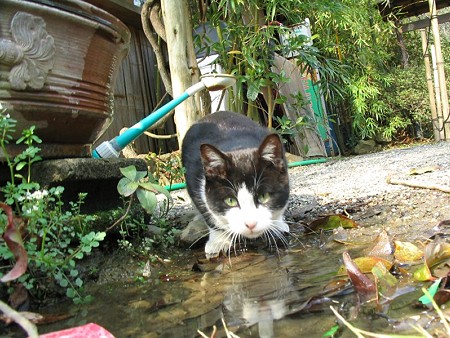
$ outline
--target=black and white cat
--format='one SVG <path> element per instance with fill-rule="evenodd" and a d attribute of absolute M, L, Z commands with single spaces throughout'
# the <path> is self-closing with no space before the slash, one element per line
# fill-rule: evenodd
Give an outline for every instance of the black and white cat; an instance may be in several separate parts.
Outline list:
<path fill-rule="evenodd" d="M 237 243 L 246 238 L 256 238 L 264 235 L 269 242 L 283 237 L 285 232 L 289 232 L 289 227 L 283 220 L 283 214 L 289 198 L 289 186 L 288 169 L 283 146 L 279 136 L 260 126 L 242 114 L 225 111 L 221 111 L 209 115 L 197 122 L 188 131 L 182 144 L 182 159 L 186 172 L 186 182 L 189 195 L 209 226 L 209 239 L 204 247 L 207 258 L 215 257 L 222 251 L 228 251 Z"/>

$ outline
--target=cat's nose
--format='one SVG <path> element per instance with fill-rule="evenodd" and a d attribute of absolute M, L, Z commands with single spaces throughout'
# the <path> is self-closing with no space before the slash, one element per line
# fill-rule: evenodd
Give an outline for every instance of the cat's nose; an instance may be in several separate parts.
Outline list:
<path fill-rule="evenodd" d="M 245 225 L 248 229 L 252 230 L 256 227 L 257 223 L 255 220 L 251 220 L 253 221 L 247 221 L 246 220 Z"/>

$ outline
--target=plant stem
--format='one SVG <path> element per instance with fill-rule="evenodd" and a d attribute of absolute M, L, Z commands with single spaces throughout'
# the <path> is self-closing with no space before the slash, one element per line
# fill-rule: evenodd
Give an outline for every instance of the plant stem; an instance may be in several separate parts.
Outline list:
<path fill-rule="evenodd" d="M 39 338 L 38 330 L 37 330 L 36 326 L 25 317 L 10 307 L 2 301 L 0 299 L 0 309 L 5 315 L 7 317 L 11 319 L 23 328 L 30 338 Z"/>
<path fill-rule="evenodd" d="M 104 231 L 107 232 L 109 231 L 125 220 L 130 211 L 134 195 L 131 195 L 127 208 L 124 214 L 115 222 L 109 227 Z"/>

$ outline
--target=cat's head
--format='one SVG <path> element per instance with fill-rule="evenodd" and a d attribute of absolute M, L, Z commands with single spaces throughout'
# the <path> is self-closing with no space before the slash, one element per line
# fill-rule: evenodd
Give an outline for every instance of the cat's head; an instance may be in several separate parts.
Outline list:
<path fill-rule="evenodd" d="M 270 237 L 269 232 L 278 237 L 284 232 L 289 232 L 288 226 L 281 219 L 289 197 L 289 183 L 287 165 L 281 140 L 277 134 L 269 134 L 262 142 L 259 148 L 235 150 L 230 152 L 223 152 L 210 144 L 203 144 L 200 149 L 202 162 L 205 176 L 204 197 L 210 215 L 213 219 L 216 228 L 225 231 L 230 237 L 238 235 L 250 238 L 255 238 L 265 234 Z"/>

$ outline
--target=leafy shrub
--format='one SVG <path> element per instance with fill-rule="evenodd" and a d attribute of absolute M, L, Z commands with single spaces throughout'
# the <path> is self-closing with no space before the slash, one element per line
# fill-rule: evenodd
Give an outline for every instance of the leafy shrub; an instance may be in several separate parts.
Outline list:
<path fill-rule="evenodd" d="M 358 135 L 362 138 L 372 138 L 381 133 L 385 138 L 390 139 L 398 135 L 407 135 L 412 138 L 414 137 L 431 136 L 431 116 L 423 66 L 414 66 L 406 68 L 395 68 L 390 72 L 383 75 L 363 76 L 351 83 L 350 88 L 353 99 L 353 126 Z"/>
<path fill-rule="evenodd" d="M 425 78 L 425 72 L 424 67 L 416 66 L 404 68 L 395 68 L 389 73 L 390 85 L 384 92 L 384 100 L 390 111 L 390 119 L 383 124 L 382 131 L 385 136 L 390 137 L 401 131 L 407 131 L 410 137 L 414 137 L 421 136 L 419 128 L 425 132 L 425 137 L 432 137 L 431 113 L 428 93 Z"/>
<path fill-rule="evenodd" d="M 24 144 L 28 147 L 17 156 L 12 159 L 8 154 L 6 146 L 12 139 L 12 134 L 17 122 L 13 119 L 0 106 L 0 145 L 11 176 L 4 186 L 0 188 L 6 204 L 12 206 L 17 216 L 16 220 L 21 223 L 21 231 L 24 241 L 24 247 L 28 255 L 28 271 L 18 279 L 35 298 L 39 299 L 54 291 L 57 285 L 65 289 L 65 295 L 77 303 L 89 301 L 91 297 L 83 295 L 83 281 L 79 275 L 77 267 L 77 261 L 90 254 L 95 247 L 105 238 L 106 233 L 90 231 L 90 224 L 93 219 L 92 216 L 82 214 L 80 209 L 87 194 L 79 194 L 79 199 L 75 202 L 71 202 L 69 209 L 65 210 L 61 197 L 64 187 L 54 187 L 47 190 L 41 188 L 39 184 L 30 180 L 32 164 L 41 159 L 38 154 L 40 149 L 33 144 L 42 143 L 38 136 L 34 134 L 34 127 L 24 130 L 21 138 L 15 142 Z M 5 242 L 0 241 L 0 264 L 4 267 L 11 264 L 13 257 Z M 0 222 L 0 235 L 4 233 L 6 225 L 6 218 L 3 213 Z"/>

